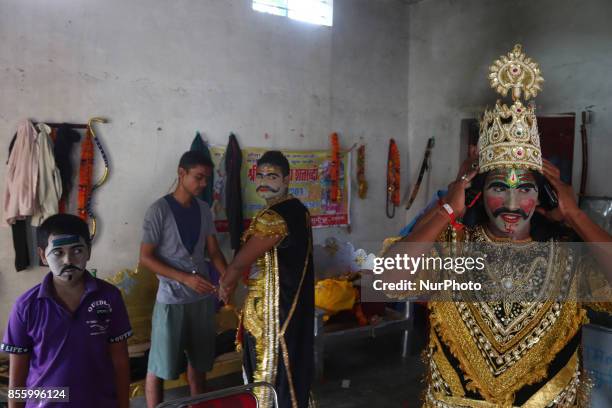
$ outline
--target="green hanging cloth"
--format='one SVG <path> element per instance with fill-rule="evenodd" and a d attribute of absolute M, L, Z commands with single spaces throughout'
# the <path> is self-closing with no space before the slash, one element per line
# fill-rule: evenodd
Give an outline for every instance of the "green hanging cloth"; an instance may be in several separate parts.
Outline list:
<path fill-rule="evenodd" d="M 207 182 L 207 185 L 198 198 L 206 202 L 212 207 L 213 199 L 214 173 L 214 167 Z M 202 138 L 198 130 L 194 139 L 191 145 L 190 151 L 198 151 L 202 153 L 209 158 L 211 158 L 210 152 L 206 142 Z"/>

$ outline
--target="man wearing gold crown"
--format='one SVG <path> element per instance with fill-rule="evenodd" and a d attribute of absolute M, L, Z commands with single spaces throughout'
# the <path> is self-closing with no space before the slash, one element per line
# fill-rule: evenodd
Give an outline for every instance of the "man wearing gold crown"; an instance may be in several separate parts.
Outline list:
<path fill-rule="evenodd" d="M 439 255 L 455 243 L 486 243 L 506 252 L 499 259 L 489 256 L 486 262 L 488 273 L 501 282 L 497 291 L 515 295 L 518 289 L 502 269 L 509 258 L 521 259 L 510 272 L 515 277 L 527 272 L 540 273 L 545 282 L 561 268 L 580 272 L 571 255 L 562 248 L 547 252 L 570 229 L 584 242 L 612 242 L 612 237 L 589 219 L 578 207 L 571 187 L 560 180 L 560 171 L 549 162 L 542 159 L 534 107 L 521 104 L 521 95 L 526 100 L 535 97 L 543 80 L 538 67 L 518 46 L 495 62 L 489 76 L 493 88 L 504 96 L 510 91 L 514 102 L 509 108 L 498 101 L 493 111 L 486 111 L 481 121 L 478 161 L 465 162 L 456 180 L 451 183 L 445 197 L 421 218 L 409 235 L 390 242 L 436 243 L 433 251 Z M 553 299 L 539 302 L 519 301 L 430 301 L 430 336 L 426 352 L 428 368 L 424 407 L 564 407 L 585 405 L 588 393 L 587 381 L 581 371 L 580 352 L 581 327 L 586 321 L 586 311 L 575 301 L 557 301 Z M 552 193 L 544 191 L 546 183 L 554 189 L 557 205 L 550 205 Z M 539 269 L 532 267 L 534 258 L 546 260 Z M 467 189 L 477 194 L 465 200 Z M 594 258 L 606 258 L 604 253 L 596 253 Z M 397 252 L 398 244 L 388 250 Z"/>

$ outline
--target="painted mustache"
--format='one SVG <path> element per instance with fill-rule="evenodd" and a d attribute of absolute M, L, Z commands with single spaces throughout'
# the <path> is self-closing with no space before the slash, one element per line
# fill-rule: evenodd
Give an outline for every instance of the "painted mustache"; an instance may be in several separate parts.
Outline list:
<path fill-rule="evenodd" d="M 65 272 L 70 271 L 79 271 L 83 272 L 85 270 L 74 265 L 70 264 L 66 264 L 68 265 L 63 266 L 58 276 L 62 276 Z M 68 276 L 68 280 L 71 281 L 73 278 L 73 274 L 69 274 Z"/>
<path fill-rule="evenodd" d="M 263 185 L 256 187 L 256 192 L 264 191 L 268 192 L 267 191 L 271 192 L 276 193 L 280 191 L 280 189 L 275 189 L 269 186 Z"/>
<path fill-rule="evenodd" d="M 493 212 L 493 216 L 496 217 L 503 213 L 508 214 L 515 214 L 520 216 L 524 219 L 528 219 L 528 214 L 523 210 L 522 209 L 510 210 L 508 208 L 502 207 Z"/>
<path fill-rule="evenodd" d="M 70 264 L 66 264 L 61 270 L 59 275 L 61 276 L 63 273 L 69 270 L 74 270 L 81 271 L 83 270 L 75 265 Z"/>

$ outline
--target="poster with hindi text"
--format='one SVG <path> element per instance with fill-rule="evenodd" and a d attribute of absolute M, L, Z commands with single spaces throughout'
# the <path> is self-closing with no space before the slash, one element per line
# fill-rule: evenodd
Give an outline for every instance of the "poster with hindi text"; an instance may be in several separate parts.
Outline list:
<path fill-rule="evenodd" d="M 330 200 L 332 181 L 330 177 L 331 154 L 329 150 L 313 151 L 303 151 L 281 150 L 288 160 L 290 165 L 290 179 L 289 192 L 307 207 L 311 215 L 311 222 L 313 227 L 346 226 L 350 224 L 350 152 L 341 150 L 340 155 L 338 174 L 338 197 L 336 201 Z M 246 227 L 257 212 L 265 207 L 265 201 L 256 194 L 255 187 L 256 161 L 269 149 L 257 148 L 242 148 L 241 182 L 242 188 L 243 214 Z M 218 232 L 227 232 L 228 224 L 224 209 L 225 189 L 224 147 L 212 146 L 210 150 L 215 169 L 214 180 L 214 200 L 212 208 L 215 219 L 215 224 Z"/>

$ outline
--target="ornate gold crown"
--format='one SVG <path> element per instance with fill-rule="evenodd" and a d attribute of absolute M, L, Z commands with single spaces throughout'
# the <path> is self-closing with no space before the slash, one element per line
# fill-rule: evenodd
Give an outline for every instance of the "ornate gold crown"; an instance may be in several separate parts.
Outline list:
<path fill-rule="evenodd" d="M 517 44 L 512 51 L 496 60 L 490 68 L 490 86 L 505 97 L 511 89 L 513 104 L 509 107 L 497 100 L 494 109 L 485 111 L 480 123 L 480 131 L 478 144 L 479 152 L 479 171 L 483 173 L 493 169 L 502 168 L 521 168 L 542 171 L 542 158 L 535 109 L 532 105 L 524 106 L 520 100 L 521 95 L 527 100 L 536 96 L 543 81 L 538 64 L 525 55 L 521 46 Z"/>

